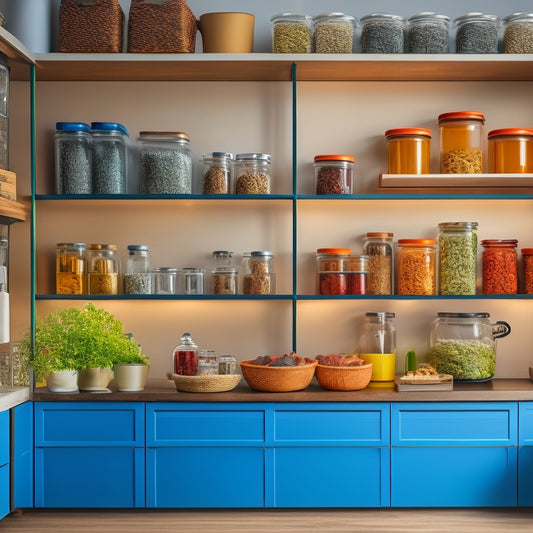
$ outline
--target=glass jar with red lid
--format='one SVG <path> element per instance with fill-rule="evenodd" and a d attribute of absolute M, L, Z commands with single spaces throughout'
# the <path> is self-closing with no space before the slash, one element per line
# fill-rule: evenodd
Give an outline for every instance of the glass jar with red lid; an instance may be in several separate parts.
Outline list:
<path fill-rule="evenodd" d="M 348 294 L 347 275 L 348 266 L 351 250 L 347 248 L 319 248 L 316 252 L 317 274 L 317 293 L 323 295 L 343 295 Z"/>
<path fill-rule="evenodd" d="M 481 246 L 485 248 L 483 252 L 482 261 L 482 294 L 516 294 L 518 290 L 517 261 L 517 252 L 516 250 L 518 241 L 515 239 L 489 239 L 481 241 Z"/>
<path fill-rule="evenodd" d="M 353 188 L 355 157 L 341 154 L 333 154 L 331 155 L 318 155 L 314 157 L 315 181 L 315 189 L 317 195 L 339 195 L 352 194 Z"/>
<path fill-rule="evenodd" d="M 524 294 L 533 294 L 533 248 L 524 248 L 521 250 L 522 256 L 523 267 L 524 283 Z"/>
<path fill-rule="evenodd" d="M 436 241 L 432 239 L 399 239 L 397 250 L 397 293 L 401 295 L 436 295 Z"/>
<path fill-rule="evenodd" d="M 388 174 L 426 174 L 430 173 L 430 163 L 431 131 L 423 128 L 397 128 L 387 130 L 385 133 L 388 155 Z"/>
<path fill-rule="evenodd" d="M 488 134 L 488 173 L 533 173 L 533 129 L 517 128 L 505 128 L 490 131 Z"/>

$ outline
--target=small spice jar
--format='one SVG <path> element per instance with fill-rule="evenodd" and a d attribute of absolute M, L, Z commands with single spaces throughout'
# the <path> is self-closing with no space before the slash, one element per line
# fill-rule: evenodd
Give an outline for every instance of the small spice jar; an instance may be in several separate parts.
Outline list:
<path fill-rule="evenodd" d="M 315 155 L 313 164 L 315 171 L 315 189 L 317 195 L 328 195 L 333 194 L 337 195 L 352 194 L 353 190 L 353 182 L 355 158 L 349 155 L 336 154 L 338 155 Z"/>
<path fill-rule="evenodd" d="M 264 295 L 275 294 L 275 275 L 273 271 L 273 253 L 269 251 L 252 251 L 246 267 L 248 267 L 243 276 L 243 294 L 256 295 Z"/>
<path fill-rule="evenodd" d="M 230 192 L 232 167 L 233 159 L 233 154 L 225 152 L 213 152 L 203 156 L 202 194 L 208 195 L 215 194 L 227 194 Z"/>
<path fill-rule="evenodd" d="M 257 153 L 244 153 L 242 154 L 237 154 L 235 158 L 234 170 L 235 178 L 235 194 L 270 194 L 271 166 L 271 157 L 269 154 Z"/>
<path fill-rule="evenodd" d="M 273 53 L 310 53 L 312 49 L 313 20 L 311 16 L 305 14 L 291 13 L 285 12 L 274 15 L 271 19 L 272 29 Z"/>
<path fill-rule="evenodd" d="M 215 295 L 233 295 L 237 294 L 238 280 L 237 270 L 235 268 L 227 267 L 219 267 L 212 270 L 212 293 Z"/>
<path fill-rule="evenodd" d="M 150 269 L 150 258 L 149 247 L 146 245 L 127 245 L 128 255 L 126 262 L 126 269 L 124 275 L 124 294 L 152 294 L 152 280 L 153 276 Z"/>
<path fill-rule="evenodd" d="M 385 131 L 385 136 L 388 154 L 388 174 L 426 174 L 430 173 L 431 131 L 426 129 L 418 128 L 398 128 Z"/>
<path fill-rule="evenodd" d="M 188 135 L 183 132 L 171 132 L 141 131 L 138 138 L 139 152 L 139 181 L 141 194 L 191 194 L 193 173 L 192 154 L 189 146 L 190 140 Z"/>
<path fill-rule="evenodd" d="M 388 53 L 395 54 L 404 52 L 404 36 L 406 21 L 404 17 L 387 13 L 373 13 L 368 15 L 361 17 L 360 21 L 362 25 L 361 46 L 363 53 Z"/>
<path fill-rule="evenodd" d="M 83 243 L 57 243 L 56 252 L 56 294 L 87 294 L 86 283 L 87 283 L 86 260 L 85 254 L 87 246 Z"/>
<path fill-rule="evenodd" d="M 477 265 L 477 222 L 446 222 L 438 224 L 439 232 L 438 242 L 439 260 L 439 294 L 444 295 L 476 295 Z"/>
<path fill-rule="evenodd" d="M 494 54 L 498 53 L 499 43 L 499 39 L 501 31 L 501 21 L 498 16 L 476 12 L 471 12 L 455 19 L 454 24 L 456 31 L 455 41 L 456 45 L 456 53 L 462 53 L 481 54 L 485 53 Z"/>
<path fill-rule="evenodd" d="M 350 256 L 347 261 L 346 268 L 346 281 L 347 289 L 346 293 L 350 295 L 362 295 L 366 294 L 367 279 L 368 273 L 368 257 L 364 255 L 358 256 Z"/>
<path fill-rule="evenodd" d="M 198 350 L 197 354 L 198 366 L 198 375 L 214 375 L 218 374 L 218 366 L 216 354 L 215 350 Z"/>
<path fill-rule="evenodd" d="M 392 241 L 393 237 L 393 233 L 383 232 L 367 232 L 365 238 L 364 253 L 368 258 L 368 270 L 366 292 L 373 295 L 388 295 L 393 294 L 393 246 Z"/>
<path fill-rule="evenodd" d="M 55 137 L 55 167 L 56 191 L 58 195 L 83 194 L 92 194 L 92 139 L 90 126 L 84 123 L 70 122 L 57 122 Z"/>
<path fill-rule="evenodd" d="M 128 149 L 129 135 L 128 131 L 122 124 L 109 122 L 91 122 L 91 128 L 93 143 L 93 194 L 126 194 L 126 165 Z"/>
<path fill-rule="evenodd" d="M 204 294 L 204 269 L 197 267 L 186 267 L 178 270 L 177 293 L 187 295 L 200 295 Z"/>
<path fill-rule="evenodd" d="M 533 129 L 511 128 L 504 129 L 493 130 L 488 133 L 488 173 L 533 173 Z"/>
<path fill-rule="evenodd" d="M 514 239 L 489 239 L 481 241 L 481 246 L 485 248 L 482 255 L 482 268 L 483 272 L 482 281 L 482 294 L 516 294 L 518 290 L 517 261 L 517 252 L 516 250 L 518 241 Z"/>
<path fill-rule="evenodd" d="M 317 293 L 323 295 L 343 295 L 348 294 L 347 274 L 348 266 L 348 262 L 351 252 L 349 248 L 319 248 L 316 252 L 317 278 Z"/>
<path fill-rule="evenodd" d="M 313 18 L 313 28 L 314 50 L 317 53 L 352 53 L 354 30 L 357 24 L 356 18 L 346 14 L 335 12 L 324 13 Z"/>
<path fill-rule="evenodd" d="M 227 268 L 232 266 L 232 260 L 233 252 L 224 250 L 217 250 L 212 252 L 213 262 L 213 266 L 216 268 Z"/>
<path fill-rule="evenodd" d="M 524 294 L 533 294 L 533 248 L 524 248 L 521 250 L 522 256 L 523 267 L 524 287 Z"/>
<path fill-rule="evenodd" d="M 441 114 L 438 118 L 440 141 L 440 171 L 444 174 L 471 174 L 482 173 L 484 164 L 483 148 L 484 144 L 483 133 L 483 127 L 485 120 L 483 113 L 475 111 L 459 111 Z"/>
<path fill-rule="evenodd" d="M 424 54 L 440 54 L 449 53 L 449 31 L 451 24 L 451 19 L 447 16 L 431 12 L 422 12 L 410 17 L 407 21 L 407 50 L 409 53 Z"/>
<path fill-rule="evenodd" d="M 508 16 L 504 19 L 504 24 L 503 47 L 505 53 L 516 53 L 529 54 L 533 53 L 533 13 L 515 13 Z"/>
<path fill-rule="evenodd" d="M 238 366 L 238 362 L 235 356 L 231 355 L 221 355 L 217 356 L 218 368 L 218 374 L 224 375 L 231 374 L 235 374 L 239 372 L 237 372 Z"/>
<path fill-rule="evenodd" d="M 120 261 L 116 254 L 117 246 L 113 244 L 91 244 L 87 247 L 88 255 L 87 269 L 88 273 L 88 293 L 94 295 L 115 295 L 119 293 L 118 289 L 119 285 L 118 281 L 120 269 Z"/>
<path fill-rule="evenodd" d="M 431 239 L 399 239 L 397 251 L 397 293 L 400 295 L 436 295 L 436 241 Z"/>
<path fill-rule="evenodd" d="M 152 270 L 154 293 L 162 295 L 169 295 L 176 294 L 176 285 L 177 269 L 170 267 L 157 267 Z"/>

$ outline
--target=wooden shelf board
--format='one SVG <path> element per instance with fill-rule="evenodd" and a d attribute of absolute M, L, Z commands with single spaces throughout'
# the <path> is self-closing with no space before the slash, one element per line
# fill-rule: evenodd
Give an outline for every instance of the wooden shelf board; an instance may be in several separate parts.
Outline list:
<path fill-rule="evenodd" d="M 9 200 L 0 197 L 0 221 L 11 223 L 14 222 L 18 222 L 27 220 L 30 211 L 29 206 L 20 202 L 16 201 Z"/>

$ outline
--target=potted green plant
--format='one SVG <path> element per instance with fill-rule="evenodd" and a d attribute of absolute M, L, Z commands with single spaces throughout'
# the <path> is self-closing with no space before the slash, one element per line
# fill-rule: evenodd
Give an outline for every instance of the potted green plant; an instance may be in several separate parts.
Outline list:
<path fill-rule="evenodd" d="M 132 339 L 131 340 L 132 346 L 127 350 L 122 351 L 114 360 L 114 364 L 113 368 L 116 388 L 120 391 L 139 391 L 143 390 L 149 373 L 149 358 L 145 357 Z"/>

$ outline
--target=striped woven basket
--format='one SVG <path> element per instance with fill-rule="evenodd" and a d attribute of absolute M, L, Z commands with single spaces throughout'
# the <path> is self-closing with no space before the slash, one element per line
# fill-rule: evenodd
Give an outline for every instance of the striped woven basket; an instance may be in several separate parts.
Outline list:
<path fill-rule="evenodd" d="M 309 386 L 314 376 L 318 361 L 313 361 L 301 366 L 285 367 L 262 366 L 258 365 L 250 364 L 250 361 L 242 361 L 240 364 L 243 375 L 250 388 L 260 391 L 271 392 L 286 392 L 302 390 Z"/>

